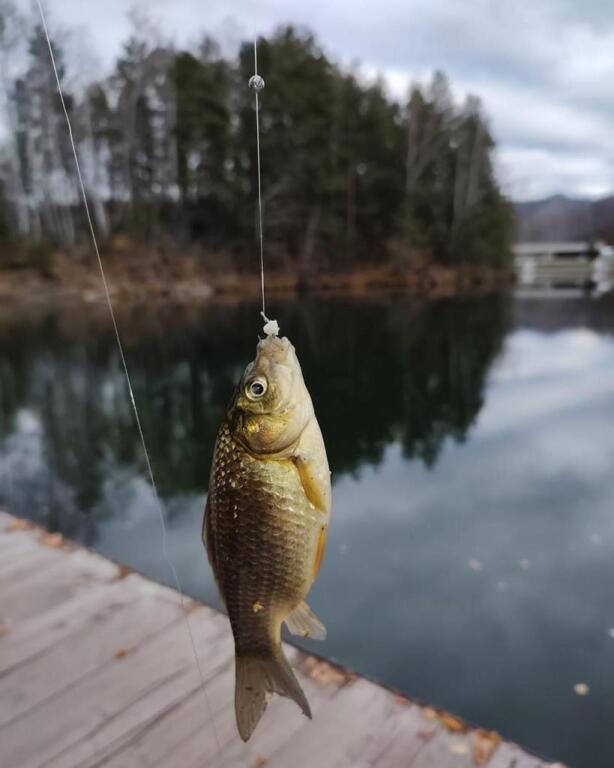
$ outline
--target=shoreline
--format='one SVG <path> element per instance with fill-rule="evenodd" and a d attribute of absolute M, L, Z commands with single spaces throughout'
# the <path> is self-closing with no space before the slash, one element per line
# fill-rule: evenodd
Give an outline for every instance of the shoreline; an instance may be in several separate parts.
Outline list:
<path fill-rule="evenodd" d="M 416 298 L 431 299 L 485 293 L 514 288 L 516 281 L 514 270 L 466 266 L 455 268 L 433 266 L 405 270 L 384 266 L 358 269 L 346 272 L 330 272 L 305 278 L 296 274 L 272 272 L 266 276 L 266 292 L 269 297 L 288 297 L 304 294 L 367 297 L 372 293 L 385 294 L 402 294 Z M 145 272 L 135 264 L 119 265 L 115 259 L 109 259 L 104 271 L 112 299 L 133 303 L 155 301 L 196 304 L 213 300 L 257 300 L 260 295 L 260 279 L 256 274 L 226 273 L 210 273 L 182 264 L 177 266 L 148 265 Z M 76 301 L 88 304 L 106 302 L 104 287 L 96 264 L 57 269 L 45 274 L 30 268 L 0 270 L 0 301 L 7 305 Z"/>

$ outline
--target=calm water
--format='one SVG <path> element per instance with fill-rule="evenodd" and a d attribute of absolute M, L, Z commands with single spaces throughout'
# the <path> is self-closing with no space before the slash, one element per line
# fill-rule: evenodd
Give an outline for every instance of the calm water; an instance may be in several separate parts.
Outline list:
<path fill-rule="evenodd" d="M 520 299 L 491 297 L 420 304 L 401 299 L 368 302 L 307 299 L 270 307 L 296 345 L 326 440 L 334 479 L 334 510 L 326 560 L 309 602 L 328 626 L 328 641 L 311 647 L 368 675 L 500 732 L 543 754 L 585 768 L 614 765 L 614 586 L 614 298 Z M 171 582 L 162 557 L 160 531 L 113 339 L 103 311 L 66 311 L 0 323 L 0 504 L 88 544 L 160 580 Z M 257 330 L 257 307 L 217 306 L 189 314 L 166 310 L 137 310 L 120 318 L 138 403 L 168 521 L 170 552 L 186 592 L 219 605 L 199 536 L 214 434 L 235 381 L 253 353 Z M 572 688 L 581 681 L 591 688 L 582 698 Z"/>

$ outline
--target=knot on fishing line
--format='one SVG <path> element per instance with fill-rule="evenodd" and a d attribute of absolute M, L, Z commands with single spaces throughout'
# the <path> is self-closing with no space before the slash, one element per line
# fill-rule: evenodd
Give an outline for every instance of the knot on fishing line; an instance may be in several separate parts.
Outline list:
<path fill-rule="evenodd" d="M 280 329 L 277 320 L 271 320 L 266 316 L 264 312 L 260 312 L 261 315 L 265 322 L 263 329 L 264 334 L 268 337 L 273 336 L 278 336 Z"/>

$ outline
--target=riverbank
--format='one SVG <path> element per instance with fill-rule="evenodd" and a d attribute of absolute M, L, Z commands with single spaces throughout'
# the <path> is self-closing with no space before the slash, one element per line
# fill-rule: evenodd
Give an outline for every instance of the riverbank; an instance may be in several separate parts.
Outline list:
<path fill-rule="evenodd" d="M 364 266 L 352 270 L 300 273 L 287 271 L 269 271 L 265 277 L 268 294 L 291 294 L 301 292 L 343 293 L 364 296 L 373 291 L 398 292 L 427 297 L 451 296 L 460 293 L 488 292 L 511 287 L 515 281 L 513 270 L 470 265 L 452 268 L 422 262 L 416 266 L 402 267 L 391 264 Z M 124 248 L 102 255 L 108 285 L 112 296 L 129 301 L 168 299 L 180 302 L 200 302 L 214 296 L 248 298 L 258 297 L 260 290 L 260 277 L 256 268 L 250 273 L 241 273 L 232 268 L 211 270 L 204 268 L 202 259 L 189 254 L 171 255 L 153 251 L 143 255 Z M 77 259 L 60 252 L 52 254 L 36 266 L 15 262 L 11 267 L 0 270 L 0 301 L 12 303 L 77 299 L 87 302 L 104 301 L 104 291 L 98 265 L 93 253 L 85 253 Z"/>

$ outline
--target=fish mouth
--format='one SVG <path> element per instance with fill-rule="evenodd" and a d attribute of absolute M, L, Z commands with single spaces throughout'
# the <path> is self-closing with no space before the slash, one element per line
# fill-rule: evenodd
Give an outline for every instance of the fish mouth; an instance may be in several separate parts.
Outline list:
<path fill-rule="evenodd" d="M 269 336 L 264 339 L 260 340 L 257 346 L 256 364 L 261 355 L 267 358 L 276 364 L 287 363 L 289 355 L 294 348 L 287 337 L 280 338 L 273 336 Z"/>

